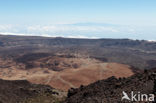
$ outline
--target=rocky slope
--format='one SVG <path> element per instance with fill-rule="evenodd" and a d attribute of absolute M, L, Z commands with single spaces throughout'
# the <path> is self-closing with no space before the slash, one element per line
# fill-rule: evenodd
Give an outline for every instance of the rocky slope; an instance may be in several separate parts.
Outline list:
<path fill-rule="evenodd" d="M 40 85 L 32 84 L 25 80 L 19 80 L 13 81 L 1 80 L 0 78 L 0 103 L 57 103 L 62 100 L 63 96 L 65 96 L 63 92 L 59 91 L 58 91 L 54 89 L 49 86 L 44 85 Z M 44 102 L 45 101 L 47 102 Z"/>
<path fill-rule="evenodd" d="M 67 98 L 65 103 L 127 103 L 132 101 L 126 100 L 121 101 L 121 100 L 123 96 L 123 91 L 128 94 L 129 97 L 132 90 L 134 93 L 138 94 L 156 94 L 156 72 L 154 71 L 145 71 L 145 73 L 133 75 L 133 76 L 126 78 L 120 78 L 118 79 L 114 77 L 109 78 L 105 80 L 101 80 L 91 84 L 87 86 L 81 86 L 80 88 L 76 89 L 70 89 L 68 93 L 68 98 Z M 146 98 L 144 98 L 144 101 L 134 101 L 132 102 L 140 103 L 148 103 L 146 102 L 153 103 L 149 101 L 145 101 Z M 136 99 L 138 100 L 138 98 L 136 95 Z"/>
<path fill-rule="evenodd" d="M 155 69 L 147 72 L 145 69 L 144 73 L 138 73 L 130 77 L 126 78 L 119 78 L 111 77 L 107 79 L 98 81 L 87 86 L 82 86 L 81 84 L 80 88 L 75 89 L 71 88 L 68 92 L 68 96 L 65 101 L 65 93 L 57 90 L 49 86 L 32 84 L 27 81 L 23 80 L 17 81 L 0 80 L 0 103 L 127 103 L 132 101 L 126 100 L 120 101 L 123 96 L 123 91 L 129 95 L 127 96 L 130 96 L 130 92 L 133 91 L 137 94 L 137 93 L 144 94 L 155 94 L 156 92 L 156 73 Z M 138 102 L 134 101 L 132 102 L 134 103 L 148 103 L 146 102 L 153 103 L 147 100 L 148 101 Z M 138 97 L 135 98 L 138 100 Z"/>

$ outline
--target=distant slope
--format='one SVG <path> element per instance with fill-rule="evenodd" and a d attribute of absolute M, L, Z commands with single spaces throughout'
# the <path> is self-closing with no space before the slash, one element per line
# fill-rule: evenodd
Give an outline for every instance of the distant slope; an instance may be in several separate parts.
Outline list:
<path fill-rule="evenodd" d="M 34 57 L 31 54 L 30 58 L 32 56 L 33 60 L 32 62 L 29 57 L 30 56 L 22 57 L 21 61 L 20 59 L 16 60 L 19 62 L 8 61 L 10 60 L 3 61 L 5 60 L 0 60 L 1 65 L 0 68 L 0 78 L 2 78 L 6 80 L 21 80 L 25 79 L 33 83 L 42 84 L 47 84 L 57 89 L 65 90 L 66 91 L 72 87 L 77 88 L 81 85 L 87 85 L 96 81 L 99 80 L 108 78 L 112 76 L 121 77 L 128 77 L 134 74 L 134 70 L 129 66 L 127 65 L 116 63 L 108 63 L 91 58 L 80 57 L 68 56 L 52 56 L 44 57 L 44 55 L 40 58 L 36 57 L 36 53 Z"/>
<path fill-rule="evenodd" d="M 74 69 L 70 68 L 56 73 L 54 73 L 46 77 L 39 77 L 39 76 L 28 79 L 33 83 L 39 83 L 44 84 L 46 83 L 57 89 L 65 90 L 66 91 L 71 88 L 77 88 L 81 86 L 82 85 L 87 85 L 94 82 L 98 80 L 105 79 L 106 79 L 112 76 L 119 77 L 128 77 L 134 74 L 134 73 L 129 66 L 115 63 L 98 63 L 92 62 L 92 64 L 87 64 L 87 66 L 82 66 L 78 68 Z M 47 79 L 48 77 L 48 81 Z"/>
<path fill-rule="evenodd" d="M 8 56 L 13 58 L 22 55 L 30 53 L 38 52 L 43 53 L 50 53 L 54 54 L 58 53 L 71 54 L 78 54 L 91 57 L 92 58 L 96 58 L 110 62 L 115 62 L 123 64 L 125 64 L 136 67 L 136 68 L 147 69 L 156 67 L 156 42 L 150 42 L 142 40 L 138 40 L 122 39 L 82 39 L 62 38 L 55 38 L 28 36 L 8 36 L 0 35 L 0 56 L 4 57 L 4 56 L 8 57 Z"/>

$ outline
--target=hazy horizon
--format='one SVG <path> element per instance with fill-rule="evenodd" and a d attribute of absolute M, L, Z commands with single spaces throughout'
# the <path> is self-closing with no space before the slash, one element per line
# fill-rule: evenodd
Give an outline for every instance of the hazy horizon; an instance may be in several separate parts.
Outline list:
<path fill-rule="evenodd" d="M 156 8 L 156 1 L 154 0 L 147 1 L 147 0 L 107 0 L 91 0 L 93 1 L 87 0 L 47 0 L 44 1 L 40 0 L 21 0 L 23 1 L 17 0 L 7 0 L 1 1 L 0 8 L 0 12 L 1 16 L 0 21 L 0 34 L 9 35 L 15 35 L 36 36 L 57 37 L 80 38 L 124 38 L 144 40 L 156 40 L 156 12 L 155 14 Z"/>

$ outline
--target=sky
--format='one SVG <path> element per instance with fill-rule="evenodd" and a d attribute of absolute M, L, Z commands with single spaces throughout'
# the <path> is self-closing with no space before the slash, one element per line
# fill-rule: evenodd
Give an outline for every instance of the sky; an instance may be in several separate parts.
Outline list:
<path fill-rule="evenodd" d="M 156 40 L 156 0 L 0 0 L 0 34 L 8 35 L 23 35 L 46 36 L 55 37 L 62 36 L 60 37 L 82 38 L 120 38 L 139 39 L 152 40 Z"/>

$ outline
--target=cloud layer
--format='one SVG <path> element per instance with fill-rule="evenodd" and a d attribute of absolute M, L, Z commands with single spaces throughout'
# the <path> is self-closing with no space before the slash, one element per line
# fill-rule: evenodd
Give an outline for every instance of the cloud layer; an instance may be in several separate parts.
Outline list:
<path fill-rule="evenodd" d="M 62 24 L 44 25 L 0 25 L 0 34 L 9 35 L 16 35 L 35 36 L 39 36 L 58 37 L 62 37 L 81 38 L 123 38 L 140 39 L 150 39 L 150 38 L 155 40 L 156 38 L 156 36 L 154 34 L 156 33 L 156 29 L 155 31 L 154 27 L 138 27 L 134 26 L 116 25 L 111 24 L 93 23 L 77 23 L 75 24 Z M 151 37 L 149 37 L 147 38 L 147 35 Z M 148 32 L 149 31 L 151 32 Z M 149 34 L 146 34 L 147 33 Z"/>

